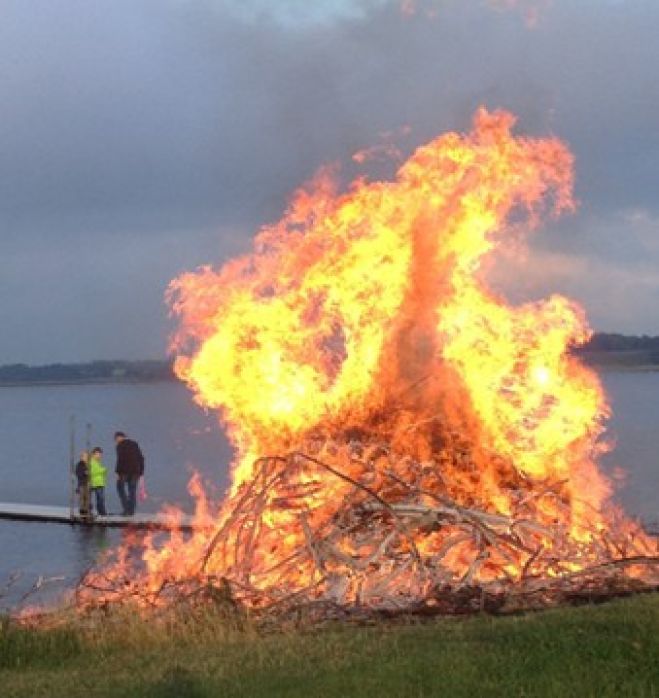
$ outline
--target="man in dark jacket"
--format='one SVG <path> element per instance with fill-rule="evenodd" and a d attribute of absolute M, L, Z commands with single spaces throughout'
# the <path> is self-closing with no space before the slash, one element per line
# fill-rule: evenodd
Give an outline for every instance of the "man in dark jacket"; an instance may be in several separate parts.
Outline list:
<path fill-rule="evenodd" d="M 135 514 L 139 478 L 144 475 L 144 457 L 136 441 L 127 438 L 124 432 L 118 431 L 115 436 L 117 459 L 116 467 L 117 481 L 117 490 L 122 506 L 124 516 L 131 516 Z"/>

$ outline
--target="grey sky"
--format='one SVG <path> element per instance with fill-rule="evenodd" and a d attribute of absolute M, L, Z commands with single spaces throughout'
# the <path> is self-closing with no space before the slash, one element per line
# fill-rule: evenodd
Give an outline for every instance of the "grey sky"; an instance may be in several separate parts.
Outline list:
<path fill-rule="evenodd" d="M 353 151 L 377 143 L 378 133 L 408 124 L 413 131 L 400 142 L 408 150 L 449 128 L 466 129 L 478 104 L 508 108 L 520 115 L 520 130 L 533 134 L 554 133 L 568 142 L 577 158 L 578 214 L 535 235 L 529 262 L 507 275 L 506 289 L 516 300 L 561 290 L 583 302 L 596 329 L 659 333 L 659 315 L 655 309 L 659 288 L 659 41 L 659 4 L 654 0 L 553 0 L 535 29 L 528 30 L 520 13 L 491 11 L 482 0 L 436 0 L 437 18 L 432 22 L 422 13 L 402 19 L 396 1 L 351 2 L 176 0 L 2 0 L 0 30 L 0 363 L 164 356 L 168 324 L 162 298 L 167 282 L 179 272 L 204 263 L 216 263 L 246 248 L 256 227 L 280 215 L 289 193 L 326 161 L 348 162 Z"/>

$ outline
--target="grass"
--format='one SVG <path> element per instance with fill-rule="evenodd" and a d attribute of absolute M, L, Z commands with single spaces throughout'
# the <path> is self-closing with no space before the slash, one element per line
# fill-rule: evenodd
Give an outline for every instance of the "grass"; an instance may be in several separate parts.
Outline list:
<path fill-rule="evenodd" d="M 287 696 L 328 697 L 520 696 L 593 697 L 659 696 L 659 594 L 616 601 L 605 605 L 570 608 L 506 618 L 441 619 L 426 623 L 382 624 L 366 627 L 334 626 L 317 629 L 284 629 L 263 635 L 250 628 L 236 629 L 219 612 L 189 613 L 158 623 L 140 620 L 129 613 L 114 613 L 85 624 L 74 618 L 55 630 L 26 630 L 5 621 L 0 627 L 0 696 L 41 696 L 74 698 L 85 696 L 174 698 Z"/>

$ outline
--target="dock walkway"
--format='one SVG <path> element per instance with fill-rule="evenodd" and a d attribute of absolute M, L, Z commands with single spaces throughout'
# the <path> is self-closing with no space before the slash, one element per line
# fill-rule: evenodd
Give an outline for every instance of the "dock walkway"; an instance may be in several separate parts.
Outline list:
<path fill-rule="evenodd" d="M 189 531 L 194 529 L 206 527 L 203 524 L 195 521 L 193 516 L 187 515 L 180 517 L 164 513 L 138 513 L 130 517 L 118 515 L 96 516 L 92 519 L 81 518 L 75 511 L 72 518 L 69 507 L 0 502 L 0 519 L 19 521 L 47 522 L 62 523 L 86 526 L 123 527 L 169 530 L 176 528 Z"/>

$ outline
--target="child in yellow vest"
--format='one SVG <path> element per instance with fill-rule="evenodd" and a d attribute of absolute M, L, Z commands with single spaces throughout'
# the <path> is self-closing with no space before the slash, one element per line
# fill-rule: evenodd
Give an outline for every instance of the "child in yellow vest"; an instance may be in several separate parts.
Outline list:
<path fill-rule="evenodd" d="M 107 515 L 105 503 L 105 490 L 107 469 L 102 462 L 102 455 L 103 451 L 100 447 L 96 447 L 92 450 L 89 465 L 89 479 L 91 491 L 95 497 L 97 514 L 103 516 Z"/>

